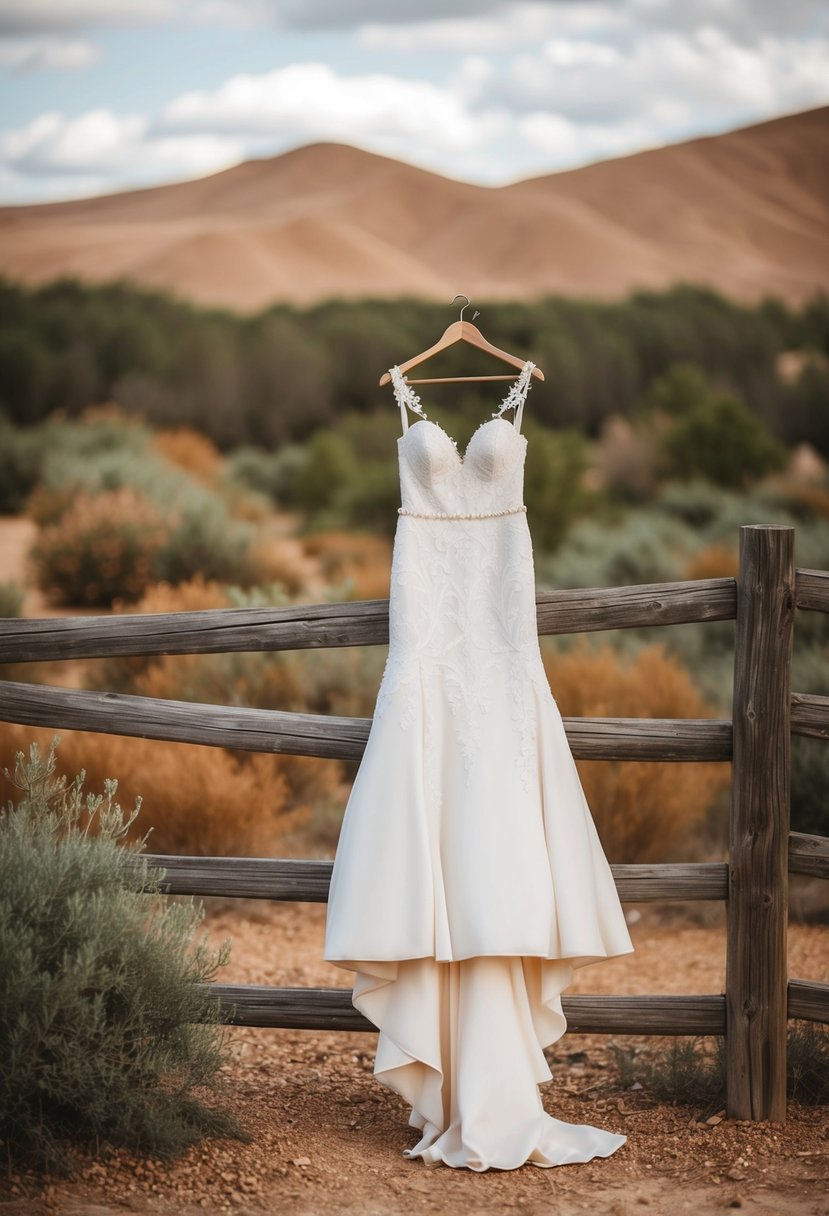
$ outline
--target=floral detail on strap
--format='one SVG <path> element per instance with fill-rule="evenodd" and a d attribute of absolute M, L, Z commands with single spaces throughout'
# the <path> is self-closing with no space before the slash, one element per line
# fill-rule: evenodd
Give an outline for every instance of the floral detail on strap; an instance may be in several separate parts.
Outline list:
<path fill-rule="evenodd" d="M 531 378 L 533 370 L 536 365 L 531 361 L 526 361 L 518 378 L 510 388 L 509 392 L 500 406 L 492 415 L 493 418 L 499 416 L 509 409 L 520 405 L 532 384 Z"/>
<path fill-rule="evenodd" d="M 399 404 L 405 402 L 415 412 L 425 419 L 429 418 L 421 406 L 420 397 L 415 392 L 411 385 L 407 383 L 398 365 L 394 365 L 390 370 L 395 396 Z"/>

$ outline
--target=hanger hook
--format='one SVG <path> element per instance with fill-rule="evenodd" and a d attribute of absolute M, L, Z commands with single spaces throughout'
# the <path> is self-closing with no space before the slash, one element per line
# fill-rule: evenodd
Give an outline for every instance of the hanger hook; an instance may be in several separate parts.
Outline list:
<path fill-rule="evenodd" d="M 466 307 L 470 306 L 470 302 L 469 297 L 462 293 L 456 293 L 451 302 L 453 305 L 458 298 L 462 298 L 466 299 L 466 304 L 461 307 L 459 320 L 463 321 L 463 312 Z"/>

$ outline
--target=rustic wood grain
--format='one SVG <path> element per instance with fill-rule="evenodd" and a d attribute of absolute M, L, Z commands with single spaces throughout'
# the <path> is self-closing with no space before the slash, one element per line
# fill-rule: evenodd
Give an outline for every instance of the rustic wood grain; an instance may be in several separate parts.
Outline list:
<path fill-rule="evenodd" d="M 372 719 L 209 704 L 0 680 L 0 719 L 13 722 L 264 752 L 359 760 L 364 752 Z M 629 759 L 675 761 L 731 759 L 731 724 L 729 719 L 584 718 L 564 717 L 564 727 L 573 755 L 585 759 Z"/>
<path fill-rule="evenodd" d="M 136 860 L 145 859 L 152 867 L 162 867 L 166 872 L 161 884 L 165 892 L 171 894 L 251 898 L 300 902 L 327 902 L 333 861 L 327 860 L 310 860 L 290 858 L 255 858 L 182 856 L 140 853 Z M 726 863 L 697 863 L 611 864 L 611 870 L 622 902 L 640 902 L 674 900 L 726 900 L 728 888 L 728 868 Z"/>
<path fill-rule="evenodd" d="M 725 1027 L 725 998 L 718 994 L 707 995 L 562 995 L 562 1007 L 570 1031 L 604 1033 L 676 1035 L 723 1034 Z M 209 985 L 210 991 L 218 999 L 222 1022 L 234 1025 L 280 1028 L 326 1030 L 362 1030 L 376 1032 L 377 1028 L 352 1006 L 352 990 L 347 988 L 283 988 L 249 985 Z"/>
<path fill-rule="evenodd" d="M 797 568 L 795 572 L 795 595 L 796 607 L 829 612 L 829 571 L 816 570 L 805 568 Z"/>
<path fill-rule="evenodd" d="M 829 736 L 829 696 L 794 692 L 791 696 L 790 709 L 791 729 L 793 733 L 828 740 Z"/>
<path fill-rule="evenodd" d="M 727 1113 L 729 1118 L 786 1120 L 787 980 L 786 946 L 791 749 L 790 676 L 794 611 L 794 528 L 781 525 L 746 525 L 741 527 L 733 692 L 733 745 L 729 850 L 729 893 L 727 906 L 726 1007 L 727 1053 Z"/>
<path fill-rule="evenodd" d="M 789 979 L 787 987 L 788 991 L 787 1014 L 789 1018 L 796 1018 L 829 1024 L 829 984 L 811 980 Z"/>
<path fill-rule="evenodd" d="M 154 614 L 117 614 L 56 618 L 0 619 L 0 662 L 42 661 L 110 656 L 240 652 L 388 644 L 388 598 L 328 604 L 298 604 L 285 607 L 204 610 Z M 736 582 L 731 577 L 613 587 L 538 591 L 535 598 L 539 635 L 717 620 L 734 618 L 736 610 Z"/>
<path fill-rule="evenodd" d="M 792 832 L 789 836 L 789 859 L 788 864 L 789 872 L 829 879 L 829 837 Z"/>

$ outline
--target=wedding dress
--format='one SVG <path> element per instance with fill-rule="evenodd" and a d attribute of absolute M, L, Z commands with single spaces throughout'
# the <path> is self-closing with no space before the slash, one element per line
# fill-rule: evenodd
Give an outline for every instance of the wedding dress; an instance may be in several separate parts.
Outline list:
<path fill-rule="evenodd" d="M 627 1140 L 624 1134 L 558 1120 L 544 1111 L 538 1085 L 553 1078 L 543 1052 L 568 1028 L 560 1000 L 577 967 L 634 951 L 614 881 L 595 827 L 544 668 L 538 640 L 532 543 L 522 498 L 527 441 L 519 426 L 534 363 L 528 361 L 498 410 L 475 431 L 462 457 L 452 436 L 431 420 L 397 366 L 390 371 L 404 426 L 398 444 L 401 502 L 392 555 L 389 613 L 389 647 L 367 743 L 346 805 L 334 862 L 326 920 L 325 959 L 354 973 L 352 1002 L 379 1031 L 373 1074 L 412 1106 L 409 1123 L 423 1135 L 404 1155 L 476 1170 L 516 1168 L 527 1161 L 545 1167 L 609 1156 Z M 406 406 L 424 419 L 410 426 Z M 514 424 L 502 415 L 515 406 Z"/>

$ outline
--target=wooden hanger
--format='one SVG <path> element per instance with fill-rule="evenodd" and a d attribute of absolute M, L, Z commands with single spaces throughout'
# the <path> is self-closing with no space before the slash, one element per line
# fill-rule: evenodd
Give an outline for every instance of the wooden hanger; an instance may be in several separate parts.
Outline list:
<path fill-rule="evenodd" d="M 474 324 L 464 321 L 462 316 L 464 309 L 470 305 L 469 298 L 458 292 L 453 299 L 452 304 L 459 296 L 466 299 L 466 304 L 462 306 L 459 320 L 449 325 L 440 339 L 428 349 L 398 365 L 401 373 L 421 363 L 433 355 L 460 341 L 464 341 L 480 349 L 521 370 L 526 361 L 495 346 L 486 339 Z M 420 384 L 515 380 L 518 376 L 504 375 L 480 375 L 476 376 L 446 377 L 436 377 L 411 380 L 407 377 L 408 384 Z M 544 382 L 544 374 L 538 367 L 534 367 L 530 375 Z M 382 387 L 391 380 L 390 372 L 386 371 L 381 377 L 378 384 Z M 477 310 L 472 317 L 479 315 Z"/>

